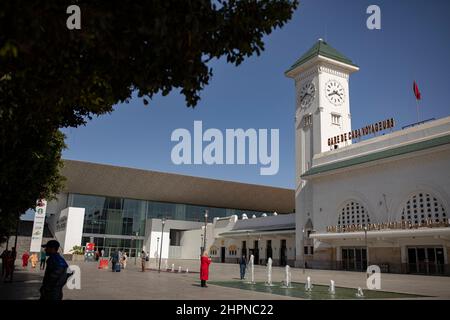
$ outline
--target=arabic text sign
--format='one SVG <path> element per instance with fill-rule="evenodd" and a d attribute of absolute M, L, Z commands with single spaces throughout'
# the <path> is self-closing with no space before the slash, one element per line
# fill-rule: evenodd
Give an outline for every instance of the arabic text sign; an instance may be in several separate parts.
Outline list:
<path fill-rule="evenodd" d="M 37 201 L 35 213 L 33 228 L 30 248 L 30 252 L 39 252 L 41 249 L 42 240 L 44 229 L 45 217 L 46 213 L 47 201 L 43 199 Z"/>

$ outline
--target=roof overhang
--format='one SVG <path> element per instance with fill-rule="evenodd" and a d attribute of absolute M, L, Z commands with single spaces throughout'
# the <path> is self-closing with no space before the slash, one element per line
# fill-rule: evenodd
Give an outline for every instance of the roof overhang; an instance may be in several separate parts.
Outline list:
<path fill-rule="evenodd" d="M 218 235 L 221 237 L 227 238 L 238 237 L 245 237 L 271 235 L 281 235 L 294 234 L 295 236 L 295 229 L 289 229 L 287 230 L 272 230 L 268 231 L 260 230 L 262 231 L 256 230 L 243 230 L 225 232 Z"/>
<path fill-rule="evenodd" d="M 250 210 L 267 212 L 276 211 L 280 213 L 290 213 L 294 211 L 295 205 L 295 190 L 258 185 L 211 179 L 175 174 L 100 164 L 69 160 L 64 160 L 64 167 L 61 174 L 67 178 L 63 192 L 80 194 L 134 199 L 205 206 L 243 210 Z"/>
<path fill-rule="evenodd" d="M 346 171 L 348 167 L 357 168 L 375 164 L 383 162 L 394 161 L 403 157 L 409 157 L 411 153 L 418 154 L 422 152 L 427 154 L 427 150 L 432 148 L 437 150 L 449 148 L 450 142 L 450 135 L 448 134 L 423 140 L 383 149 L 364 154 L 351 157 L 318 166 L 314 166 L 303 174 L 300 178 L 307 180 L 309 179 L 326 175 L 330 173 L 334 173 Z"/>
<path fill-rule="evenodd" d="M 326 63 L 331 64 L 350 74 L 359 70 L 359 67 L 355 65 L 349 64 L 342 62 L 326 57 L 322 55 L 318 55 L 308 60 L 304 63 L 286 71 L 285 75 L 290 78 L 296 78 L 298 74 L 299 74 L 309 69 L 315 65 L 322 63 Z"/>
<path fill-rule="evenodd" d="M 364 231 L 335 233 L 330 232 L 322 233 L 314 233 L 310 234 L 310 238 L 318 240 L 325 241 L 353 239 L 364 239 L 367 237 L 367 239 L 377 239 L 381 238 L 385 239 L 392 238 L 401 238 L 424 237 L 434 237 L 438 236 L 443 237 L 448 237 L 450 240 L 450 227 L 443 227 L 441 228 L 427 228 L 411 229 L 387 230 L 367 231 L 367 235 Z"/>

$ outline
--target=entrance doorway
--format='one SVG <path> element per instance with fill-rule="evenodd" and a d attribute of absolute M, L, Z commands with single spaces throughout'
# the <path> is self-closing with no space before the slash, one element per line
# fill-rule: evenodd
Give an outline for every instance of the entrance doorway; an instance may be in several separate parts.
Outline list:
<path fill-rule="evenodd" d="M 267 240 L 266 245 L 266 259 L 272 258 L 273 260 L 272 245 L 272 240 Z"/>
<path fill-rule="evenodd" d="M 444 252 L 442 247 L 409 247 L 408 250 L 408 273 L 427 274 L 442 274 L 444 271 Z"/>
<path fill-rule="evenodd" d="M 221 263 L 225 263 L 225 251 L 226 253 L 225 247 L 221 247 Z"/>
<path fill-rule="evenodd" d="M 280 245 L 280 265 L 282 266 L 286 266 L 287 262 L 287 253 L 286 240 L 284 239 L 282 239 Z"/>
<path fill-rule="evenodd" d="M 242 244 L 241 255 L 246 257 L 248 260 L 247 255 L 246 241 L 242 241 Z"/>
<path fill-rule="evenodd" d="M 255 240 L 254 243 L 254 248 L 253 252 L 254 256 L 254 264 L 257 265 L 259 264 L 259 241 Z"/>
<path fill-rule="evenodd" d="M 367 271 L 367 255 L 366 248 L 342 248 L 342 264 L 344 270 L 353 271 Z"/>

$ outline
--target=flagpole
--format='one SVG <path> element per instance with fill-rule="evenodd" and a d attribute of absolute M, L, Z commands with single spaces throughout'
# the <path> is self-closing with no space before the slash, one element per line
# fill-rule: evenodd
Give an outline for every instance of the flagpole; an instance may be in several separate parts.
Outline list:
<path fill-rule="evenodd" d="M 417 118 L 417 122 L 418 124 L 420 120 L 419 113 L 419 100 L 421 99 L 421 95 L 419 89 L 415 80 L 414 79 L 413 88 L 414 93 L 416 100 L 416 106 Z"/>
<path fill-rule="evenodd" d="M 417 118 L 417 123 L 419 123 L 419 103 L 417 99 L 416 100 L 416 104 Z"/>

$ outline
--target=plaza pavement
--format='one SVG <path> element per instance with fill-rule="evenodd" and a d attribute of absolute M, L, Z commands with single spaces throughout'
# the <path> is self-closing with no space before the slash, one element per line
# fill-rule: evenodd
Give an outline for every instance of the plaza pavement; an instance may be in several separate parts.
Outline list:
<path fill-rule="evenodd" d="M 111 299 L 152 300 L 157 299 L 180 300 L 208 300 L 212 299 L 223 300 L 247 299 L 252 300 L 281 299 L 296 299 L 289 297 L 211 285 L 206 288 L 201 288 L 199 281 L 199 262 L 192 260 L 168 260 L 169 269 L 173 263 L 176 271 L 180 265 L 183 271 L 181 274 L 168 272 L 157 273 L 157 261 L 148 262 L 148 270 L 144 273 L 140 272 L 140 260 L 135 266 L 133 257 L 129 262 L 127 268 L 119 273 L 113 273 L 110 269 L 100 270 L 97 263 L 91 262 L 68 262 L 77 265 L 81 268 L 81 290 L 70 290 L 64 287 L 64 299 L 74 300 L 87 299 Z M 429 296 L 435 298 L 450 299 L 450 277 L 389 274 L 382 274 L 381 281 L 382 290 Z M 43 272 L 35 269 L 22 270 L 17 261 L 17 265 L 13 283 L 0 283 L 0 299 L 38 299 Z M 365 273 L 353 272 L 306 269 L 304 274 L 302 269 L 291 268 L 292 282 L 305 282 L 308 275 L 314 284 L 328 285 L 331 279 L 339 286 L 354 288 L 361 287 L 366 288 L 366 278 Z M 210 267 L 210 281 L 227 281 L 239 279 L 239 266 L 235 264 L 212 263 Z M 255 266 L 255 281 L 262 282 L 266 280 L 266 270 L 264 266 Z M 284 278 L 284 267 L 273 267 L 273 282 L 281 282 Z M 185 273 L 186 267 L 191 272 Z M 161 267 L 165 265 L 163 260 Z"/>

